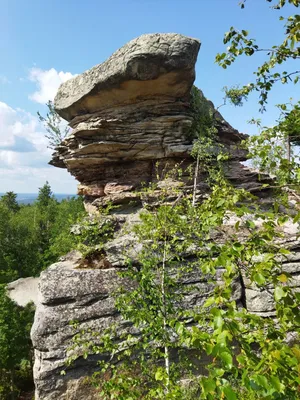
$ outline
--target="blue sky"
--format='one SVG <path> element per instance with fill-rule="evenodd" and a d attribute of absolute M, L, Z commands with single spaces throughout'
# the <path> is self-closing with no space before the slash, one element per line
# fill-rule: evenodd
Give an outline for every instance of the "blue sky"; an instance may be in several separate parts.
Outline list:
<path fill-rule="evenodd" d="M 222 40 L 224 34 L 231 26 L 249 30 L 251 37 L 257 38 L 259 46 L 266 47 L 279 43 L 282 38 L 282 23 L 278 20 L 280 15 L 286 16 L 295 11 L 291 5 L 280 11 L 270 10 L 270 3 L 263 0 L 247 0 L 245 9 L 241 10 L 238 4 L 239 0 L 52 0 L 0 0 L 0 52 L 1 56 L 0 69 L 0 192 L 11 190 L 18 192 L 35 192 L 48 180 L 55 193 L 75 193 L 77 183 L 66 171 L 46 165 L 51 155 L 44 137 L 44 129 L 36 119 L 36 112 L 46 113 L 44 103 L 54 96 L 58 86 L 61 82 L 102 62 L 116 50 L 130 40 L 144 33 L 163 32 L 175 32 L 200 39 L 202 43 L 196 68 L 196 84 L 217 107 L 222 103 L 222 87 L 248 83 L 253 79 L 253 72 L 263 59 L 263 55 L 242 58 L 226 71 L 214 63 L 215 54 L 225 50 Z M 273 125 L 277 115 L 274 105 L 296 96 L 297 87 L 279 85 L 272 93 L 267 111 L 261 116 L 258 112 L 257 98 L 253 97 L 243 107 L 235 108 L 231 106 L 222 107 L 221 113 L 235 128 L 245 133 L 255 133 L 255 128 L 245 122 L 253 117 L 261 117 L 266 125 Z"/>

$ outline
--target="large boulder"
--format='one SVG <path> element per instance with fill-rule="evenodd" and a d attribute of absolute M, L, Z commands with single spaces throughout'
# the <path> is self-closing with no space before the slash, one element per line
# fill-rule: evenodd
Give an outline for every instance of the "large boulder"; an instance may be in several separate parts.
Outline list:
<path fill-rule="evenodd" d="M 136 99 L 145 100 L 160 96 L 175 98 L 184 98 L 188 94 L 195 77 L 194 67 L 200 46 L 200 41 L 177 34 L 145 34 L 131 41 L 117 51 L 105 62 L 62 84 L 55 98 L 55 108 L 62 117 L 69 121 L 78 116 L 85 114 L 90 114 L 122 104 L 129 104 L 136 101 Z"/>
<path fill-rule="evenodd" d="M 115 269 L 104 270 L 100 269 L 80 269 L 81 254 L 73 252 L 62 261 L 54 264 L 41 274 L 40 281 L 39 301 L 31 334 L 33 344 L 35 352 L 34 376 L 36 391 L 35 400 L 76 400 L 93 398 L 93 389 L 88 393 L 82 378 L 90 375 L 97 370 L 97 358 L 92 356 L 86 361 L 81 356 L 64 377 L 61 373 L 67 368 L 67 362 L 70 355 L 68 350 L 72 343 L 72 337 L 81 330 L 91 329 L 95 332 L 103 330 L 116 321 L 116 312 L 112 295 L 118 284 L 118 278 Z M 78 322 L 78 328 L 72 327 L 72 322 Z"/>

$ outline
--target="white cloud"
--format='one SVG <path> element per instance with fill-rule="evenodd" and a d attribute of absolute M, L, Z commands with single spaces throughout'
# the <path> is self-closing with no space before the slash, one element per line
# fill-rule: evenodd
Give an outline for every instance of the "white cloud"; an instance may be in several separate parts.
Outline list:
<path fill-rule="evenodd" d="M 48 156 L 52 153 L 47 148 L 47 140 L 44 135 L 45 132 L 43 127 L 38 120 L 38 118 L 20 109 L 13 109 L 4 102 L 0 102 L 0 149 L 7 151 L 13 150 L 17 152 L 27 152 L 28 150 L 24 149 L 26 143 L 32 145 L 30 148 L 40 153 Z M 19 141 L 19 149 L 14 148 Z"/>
<path fill-rule="evenodd" d="M 48 166 L 52 151 L 47 148 L 48 142 L 45 136 L 45 129 L 35 116 L 22 110 L 9 107 L 6 103 L 0 102 L 0 192 L 5 192 L 9 190 L 17 192 L 35 192 L 48 180 L 54 192 L 61 193 L 66 192 L 75 193 L 76 181 L 64 170 Z"/>
<path fill-rule="evenodd" d="M 49 100 L 53 101 L 58 89 L 60 84 L 70 79 L 75 76 L 69 72 L 57 71 L 56 69 L 52 68 L 48 70 L 44 70 L 35 67 L 30 70 L 29 79 L 36 83 L 38 90 L 29 96 L 30 99 L 39 103 L 44 104 L 48 102 Z"/>

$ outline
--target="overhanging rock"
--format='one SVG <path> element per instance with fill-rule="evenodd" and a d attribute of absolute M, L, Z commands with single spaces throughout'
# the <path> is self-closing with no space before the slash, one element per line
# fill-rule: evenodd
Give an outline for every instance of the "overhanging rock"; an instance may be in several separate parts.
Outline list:
<path fill-rule="evenodd" d="M 166 99 L 183 98 L 187 96 L 195 77 L 195 72 L 194 68 L 200 46 L 200 41 L 177 34 L 145 34 L 131 41 L 117 51 L 105 62 L 96 66 L 82 74 L 62 84 L 55 98 L 55 108 L 62 117 L 69 121 L 79 116 L 93 113 L 121 105 L 135 103 L 137 99 L 142 100 L 152 99 L 161 96 Z"/>

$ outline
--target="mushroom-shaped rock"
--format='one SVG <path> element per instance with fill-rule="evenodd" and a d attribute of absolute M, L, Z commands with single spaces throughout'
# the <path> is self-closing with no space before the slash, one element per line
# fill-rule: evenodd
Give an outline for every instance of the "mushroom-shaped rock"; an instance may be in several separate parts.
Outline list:
<path fill-rule="evenodd" d="M 106 61 L 62 84 L 55 98 L 55 108 L 62 117 L 69 121 L 79 115 L 95 112 L 122 104 L 126 104 L 159 96 L 175 98 L 181 98 L 188 94 L 195 77 L 194 68 L 200 46 L 200 41 L 178 34 L 145 34 L 131 41 L 117 51 Z"/>
<path fill-rule="evenodd" d="M 140 188 L 143 183 L 153 182 L 157 175 L 156 165 L 159 161 L 161 171 L 165 172 L 179 164 L 186 169 L 194 160 L 190 155 L 195 137 L 192 132 L 195 119 L 195 112 L 191 90 L 195 77 L 195 65 L 200 45 L 200 41 L 178 34 L 145 34 L 133 40 L 114 53 L 108 60 L 73 78 L 61 85 L 55 99 L 55 110 L 69 122 L 73 129 L 70 135 L 57 147 L 50 163 L 55 166 L 67 169 L 80 182 L 78 193 L 84 195 L 88 204 L 100 198 L 121 202 L 132 201 L 132 192 Z M 199 89 L 197 94 L 208 110 L 216 116 L 219 140 L 234 160 L 245 159 L 245 152 L 238 149 L 236 145 L 241 141 L 242 135 L 232 128 L 214 108 L 213 104 L 206 99 Z M 215 151 L 219 148 L 216 144 Z"/>

